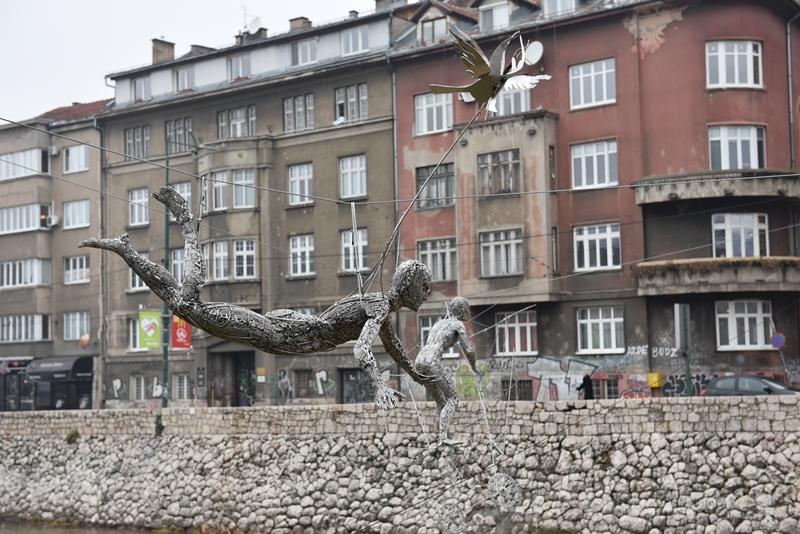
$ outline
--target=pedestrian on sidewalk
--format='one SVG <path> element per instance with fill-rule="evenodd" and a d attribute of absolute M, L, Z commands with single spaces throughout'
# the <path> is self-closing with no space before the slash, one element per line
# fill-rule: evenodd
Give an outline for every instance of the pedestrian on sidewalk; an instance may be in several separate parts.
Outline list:
<path fill-rule="evenodd" d="M 583 391 L 585 400 L 590 400 L 594 399 L 593 388 L 593 382 L 589 374 L 583 376 L 581 385 L 577 386 L 577 391 Z"/>

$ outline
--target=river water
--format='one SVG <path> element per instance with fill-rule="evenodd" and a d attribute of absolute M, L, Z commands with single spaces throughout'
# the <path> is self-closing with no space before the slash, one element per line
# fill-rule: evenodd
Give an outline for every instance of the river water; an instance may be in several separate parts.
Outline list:
<path fill-rule="evenodd" d="M 12 523 L 0 522 L 0 534 L 99 534 L 146 534 L 152 531 L 130 529 L 126 528 L 98 528 L 76 527 L 52 526 L 39 524 L 19 523 Z"/>

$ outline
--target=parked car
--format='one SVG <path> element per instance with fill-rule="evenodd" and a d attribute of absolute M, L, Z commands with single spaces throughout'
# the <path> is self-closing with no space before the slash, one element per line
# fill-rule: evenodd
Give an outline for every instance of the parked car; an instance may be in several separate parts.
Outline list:
<path fill-rule="evenodd" d="M 700 392 L 700 396 L 733 396 L 756 395 L 800 395 L 800 391 L 767 379 L 762 377 L 754 376 L 728 376 L 713 378 Z"/>

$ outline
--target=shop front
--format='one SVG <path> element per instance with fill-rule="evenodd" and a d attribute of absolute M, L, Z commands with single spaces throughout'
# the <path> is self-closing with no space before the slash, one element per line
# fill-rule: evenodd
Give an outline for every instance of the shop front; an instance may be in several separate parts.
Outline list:
<path fill-rule="evenodd" d="M 92 405 L 93 356 L 65 356 L 51 358 L 35 359 L 26 365 L 25 374 L 28 380 L 34 383 L 36 394 L 36 409 L 90 409 Z"/>
<path fill-rule="evenodd" d="M 11 411 L 30 410 L 34 409 L 35 388 L 33 382 L 26 376 L 25 368 L 34 358 L 27 356 L 25 357 L 0 357 L 0 411 Z"/>

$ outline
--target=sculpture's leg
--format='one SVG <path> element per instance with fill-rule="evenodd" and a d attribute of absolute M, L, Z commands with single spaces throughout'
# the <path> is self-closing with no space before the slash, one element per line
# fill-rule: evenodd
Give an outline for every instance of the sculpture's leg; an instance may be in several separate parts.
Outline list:
<path fill-rule="evenodd" d="M 439 427 L 440 443 L 453 443 L 450 439 L 450 423 L 458 404 L 457 394 L 454 380 L 446 374 L 440 362 L 438 368 L 437 385 L 444 399 L 444 407 L 441 409 L 439 419 Z"/>

